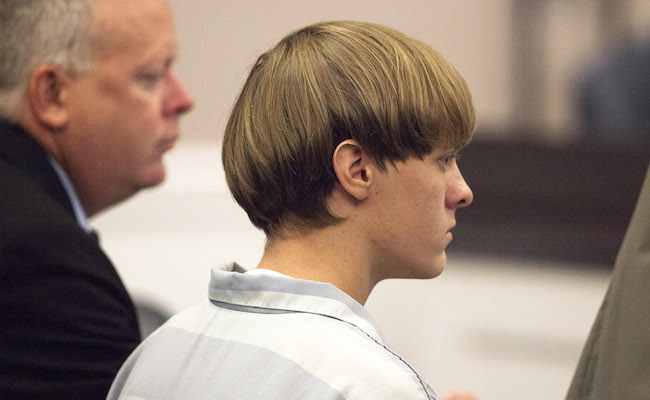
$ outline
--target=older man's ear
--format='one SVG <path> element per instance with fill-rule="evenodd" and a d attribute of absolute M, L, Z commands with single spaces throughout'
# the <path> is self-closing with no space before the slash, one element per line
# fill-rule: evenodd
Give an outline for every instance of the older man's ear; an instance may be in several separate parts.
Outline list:
<path fill-rule="evenodd" d="M 36 122 L 45 126 L 51 130 L 59 130 L 64 128 L 68 121 L 68 113 L 66 107 L 67 90 L 70 79 L 66 72 L 56 65 L 50 64 L 43 64 L 36 68 L 31 74 L 29 78 L 27 92 L 27 104 Z"/>

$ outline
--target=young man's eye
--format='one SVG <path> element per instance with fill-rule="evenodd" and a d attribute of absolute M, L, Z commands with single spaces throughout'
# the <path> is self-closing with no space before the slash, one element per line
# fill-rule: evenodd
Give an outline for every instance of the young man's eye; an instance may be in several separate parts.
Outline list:
<path fill-rule="evenodd" d="M 443 157 L 441 160 L 443 163 L 443 164 L 447 166 L 451 165 L 456 156 L 455 154 L 448 154 L 444 156 Z"/>
<path fill-rule="evenodd" d="M 459 159 L 460 155 L 458 151 L 456 151 L 446 154 L 440 158 L 440 162 L 446 167 L 450 167 L 451 166 Z"/>

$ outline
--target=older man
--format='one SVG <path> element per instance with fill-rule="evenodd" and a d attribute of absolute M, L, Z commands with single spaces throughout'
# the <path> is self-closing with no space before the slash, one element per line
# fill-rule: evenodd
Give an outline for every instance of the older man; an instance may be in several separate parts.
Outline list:
<path fill-rule="evenodd" d="M 15 398 L 104 398 L 117 369 L 140 341 L 134 307 L 114 267 L 98 245 L 86 219 L 143 189 L 162 182 L 166 174 L 161 156 L 178 140 L 178 117 L 192 107 L 192 99 L 173 72 L 172 66 L 176 55 L 176 43 L 171 11 L 166 0 L 0 0 L 0 290 L 0 397 L 5 400 Z"/>

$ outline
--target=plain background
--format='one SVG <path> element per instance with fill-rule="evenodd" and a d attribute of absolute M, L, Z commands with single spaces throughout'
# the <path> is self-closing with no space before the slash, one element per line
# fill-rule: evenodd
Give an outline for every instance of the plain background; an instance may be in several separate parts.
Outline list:
<path fill-rule="evenodd" d="M 292 30 L 318 21 L 344 19 L 358 20 L 388 25 L 425 42 L 442 52 L 457 68 L 468 82 L 475 100 L 480 130 L 489 131 L 494 135 L 511 135 L 512 125 L 525 113 L 544 133 L 547 140 L 558 142 L 570 139 L 576 127 L 575 82 L 583 70 L 604 56 L 613 48 L 625 42 L 650 40 L 650 2 L 643 0 L 544 0 L 528 1 L 506 0 L 336 0 L 324 1 L 302 0 L 171 0 L 175 15 L 180 48 L 178 71 L 197 100 L 196 108 L 185 120 L 184 136 L 189 139 L 212 139 L 221 135 L 232 103 L 250 68 L 259 55 Z M 526 93 L 537 98 L 527 101 L 535 110 L 519 109 Z"/>

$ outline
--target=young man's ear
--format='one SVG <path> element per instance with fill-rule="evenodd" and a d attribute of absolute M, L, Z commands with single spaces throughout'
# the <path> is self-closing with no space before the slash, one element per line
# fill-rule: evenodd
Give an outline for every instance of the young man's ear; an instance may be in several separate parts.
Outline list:
<path fill-rule="evenodd" d="M 36 120 L 51 129 L 56 130 L 62 129 L 68 123 L 68 115 L 66 107 L 66 99 L 69 80 L 67 73 L 57 66 L 52 64 L 44 64 L 39 66 L 31 73 L 28 81 L 27 96 L 28 102 Z"/>
<path fill-rule="evenodd" d="M 347 139 L 339 144 L 334 151 L 332 160 L 334 172 L 337 177 L 340 184 L 347 193 L 358 200 L 363 200 L 367 198 L 369 194 L 374 172 L 374 162 L 363 149 L 358 142 L 352 139 Z"/>

